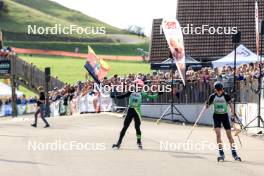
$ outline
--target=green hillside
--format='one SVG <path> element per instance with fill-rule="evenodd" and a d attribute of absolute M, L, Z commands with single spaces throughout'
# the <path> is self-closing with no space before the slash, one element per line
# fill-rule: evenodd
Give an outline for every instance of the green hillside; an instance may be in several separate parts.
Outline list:
<path fill-rule="evenodd" d="M 148 43 L 136 44 L 127 44 L 121 43 L 123 44 L 117 43 L 96 43 L 76 42 L 40 42 L 36 41 L 32 42 L 28 41 L 12 41 L 8 42 L 5 42 L 6 45 L 21 48 L 37 49 L 42 48 L 46 50 L 55 50 L 72 52 L 74 51 L 76 47 L 78 47 L 80 52 L 83 53 L 87 53 L 88 49 L 88 45 L 92 47 L 96 54 L 107 55 L 120 55 L 131 56 L 140 55 L 140 53 L 136 52 L 137 47 L 138 48 L 143 48 L 146 52 L 149 48 Z"/>
<path fill-rule="evenodd" d="M 109 25 L 94 18 L 88 16 L 77 11 L 69 9 L 49 0 L 4 0 L 8 7 L 9 11 L 10 12 L 0 17 L 1 21 L 0 25 L 3 30 L 7 30 L 11 32 L 20 32 L 25 33 L 28 24 L 36 24 L 40 26 L 52 26 L 59 23 L 63 25 L 67 25 L 74 24 L 80 26 L 94 26 L 98 27 L 102 26 L 106 27 L 109 34 L 116 34 L 125 33 L 125 32 L 115 27 Z"/>
<path fill-rule="evenodd" d="M 145 49 L 149 48 L 147 39 L 130 34 L 126 31 L 112 26 L 94 18 L 88 16 L 82 13 L 65 7 L 57 3 L 47 0 L 3 0 L 8 9 L 8 12 L 0 12 L 0 28 L 3 32 L 4 35 L 5 45 L 16 47 L 44 49 L 49 49 L 70 51 L 74 51 L 75 47 L 80 47 L 82 52 L 86 52 L 88 51 L 81 48 L 87 48 L 87 44 L 93 45 L 100 44 L 105 49 L 94 49 L 99 54 L 122 55 L 137 55 L 134 48 L 143 47 Z M 35 25 L 39 27 L 52 27 L 56 25 L 59 24 L 63 27 L 73 25 L 80 27 L 91 27 L 96 29 L 100 27 L 105 27 L 106 33 L 105 35 L 88 34 L 78 35 L 80 34 L 65 35 L 61 34 L 57 35 L 52 34 L 46 35 L 28 35 L 28 25 Z M 124 49 L 131 45 L 131 49 L 127 51 Z M 123 44 L 127 44 L 129 46 L 123 46 Z M 79 42 L 80 46 L 77 46 Z"/>
<path fill-rule="evenodd" d="M 54 2 L 45 0 L 16 0 L 14 1 L 18 3 L 24 5 L 33 9 L 41 12 L 45 14 L 48 14 L 53 17 L 56 17 L 56 19 L 60 19 L 66 22 L 70 22 L 72 24 L 76 24 L 80 26 L 104 26 L 108 29 L 108 33 L 116 33 L 120 34 L 122 31 L 119 29 L 109 25 L 96 19 L 83 14 L 77 11 L 66 8 Z M 56 22 L 58 21 L 52 20 Z"/>

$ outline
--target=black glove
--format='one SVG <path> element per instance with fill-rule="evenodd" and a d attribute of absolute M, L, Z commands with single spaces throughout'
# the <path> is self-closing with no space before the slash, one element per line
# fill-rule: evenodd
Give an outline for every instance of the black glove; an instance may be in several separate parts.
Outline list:
<path fill-rule="evenodd" d="M 115 98 L 117 93 L 115 92 L 111 92 L 110 95 L 111 98 Z"/>

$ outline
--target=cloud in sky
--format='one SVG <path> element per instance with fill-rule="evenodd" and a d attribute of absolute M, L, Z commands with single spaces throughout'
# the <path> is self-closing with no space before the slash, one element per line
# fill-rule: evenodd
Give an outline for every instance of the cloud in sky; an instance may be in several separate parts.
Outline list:
<path fill-rule="evenodd" d="M 151 31 L 152 19 L 157 18 L 175 18 L 176 12 L 177 0 L 160 0 L 156 1 L 144 0 L 73 0 L 52 0 L 59 3 L 67 7 L 80 11 L 85 14 L 103 21 L 114 26 L 121 28 L 126 28 L 130 25 L 137 25 L 145 28 L 145 32 L 149 35 Z"/>

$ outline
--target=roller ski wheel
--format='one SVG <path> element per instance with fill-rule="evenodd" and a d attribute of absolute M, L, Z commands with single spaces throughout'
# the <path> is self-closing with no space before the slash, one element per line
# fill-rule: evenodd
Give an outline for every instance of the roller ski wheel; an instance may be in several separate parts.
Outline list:
<path fill-rule="evenodd" d="M 120 149 L 120 146 L 122 145 L 118 144 L 113 144 L 112 147 L 112 149 Z"/>
<path fill-rule="evenodd" d="M 223 156 L 219 156 L 217 159 L 218 162 L 222 161 L 223 163 L 225 161 L 225 157 Z"/>

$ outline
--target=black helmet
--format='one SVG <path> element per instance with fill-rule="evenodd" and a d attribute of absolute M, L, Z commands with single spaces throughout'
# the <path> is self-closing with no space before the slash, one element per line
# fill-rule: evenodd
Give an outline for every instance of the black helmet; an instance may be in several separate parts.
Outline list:
<path fill-rule="evenodd" d="M 216 82 L 214 85 L 215 89 L 218 90 L 222 90 L 223 88 L 223 84 L 220 82 Z"/>

